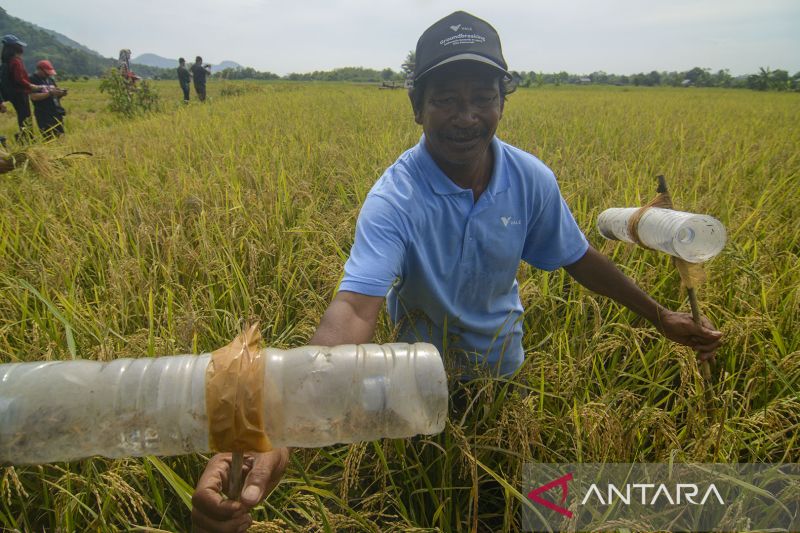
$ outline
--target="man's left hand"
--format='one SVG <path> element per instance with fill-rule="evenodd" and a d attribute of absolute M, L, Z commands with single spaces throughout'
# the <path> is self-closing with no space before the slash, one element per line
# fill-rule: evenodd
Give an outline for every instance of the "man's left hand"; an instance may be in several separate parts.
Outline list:
<path fill-rule="evenodd" d="M 701 325 L 695 324 L 691 314 L 671 311 L 662 311 L 659 316 L 659 322 L 655 325 L 663 335 L 673 341 L 692 348 L 697 352 L 699 361 L 715 362 L 715 355 L 722 342 L 722 332 L 716 330 L 713 324 L 705 317 L 701 317 Z"/>

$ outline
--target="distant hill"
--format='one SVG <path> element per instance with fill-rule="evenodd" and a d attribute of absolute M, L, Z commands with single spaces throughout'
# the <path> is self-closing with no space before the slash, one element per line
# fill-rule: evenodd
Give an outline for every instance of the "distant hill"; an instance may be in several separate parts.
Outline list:
<path fill-rule="evenodd" d="M 0 36 L 10 33 L 15 35 L 28 44 L 22 59 L 29 73 L 35 72 L 35 63 L 42 59 L 47 59 L 52 62 L 60 77 L 84 75 L 93 76 L 99 76 L 103 74 L 111 67 L 117 65 L 117 60 L 113 58 L 107 58 L 72 39 L 52 30 L 42 28 L 34 24 L 12 16 L 0 6 Z M 160 77 L 168 74 L 165 70 L 149 66 L 133 64 L 132 68 L 139 75 L 145 77 Z"/>
<path fill-rule="evenodd" d="M 154 67 L 169 69 L 175 69 L 178 65 L 177 58 L 167 58 L 151 53 L 144 53 L 131 60 L 134 63 Z M 218 64 L 212 64 L 211 71 L 214 73 L 227 69 L 239 69 L 243 67 L 236 62 L 229 60 L 225 60 Z M 184 56 L 190 66 L 194 61 L 194 56 Z"/>
<path fill-rule="evenodd" d="M 102 58 L 103 56 L 99 53 L 89 48 L 82 44 L 75 41 L 64 35 L 53 30 L 47 29 L 31 23 L 31 25 L 51 35 L 60 43 L 70 48 L 83 51 L 94 56 Z"/>
<path fill-rule="evenodd" d="M 151 53 L 144 53 L 132 59 L 132 63 L 148 66 L 168 69 L 177 68 L 178 64 L 177 58 L 167 58 Z"/>
<path fill-rule="evenodd" d="M 29 72 L 33 72 L 37 61 L 43 59 L 50 60 L 60 75 L 100 75 L 116 62 L 111 59 L 102 57 L 68 45 L 63 43 L 52 34 L 45 30 L 25 21 L 9 15 L 4 9 L 0 7 L 0 35 L 12 33 L 27 43 L 28 45 L 23 56 L 23 60 Z"/>
<path fill-rule="evenodd" d="M 212 73 L 220 72 L 226 69 L 239 69 L 243 66 L 231 60 L 225 60 L 217 64 L 212 64 L 211 69 Z"/>

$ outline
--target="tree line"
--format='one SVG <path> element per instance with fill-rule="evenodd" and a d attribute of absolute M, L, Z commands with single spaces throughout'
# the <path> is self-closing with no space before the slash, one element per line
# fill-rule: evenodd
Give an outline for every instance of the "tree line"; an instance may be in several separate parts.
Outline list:
<path fill-rule="evenodd" d="M 585 75 L 576 75 L 564 71 L 556 73 L 528 72 L 511 71 L 519 86 L 527 87 L 547 85 L 580 84 L 591 84 L 629 86 L 651 86 L 744 88 L 763 91 L 769 90 L 782 91 L 800 91 L 800 71 L 790 76 L 788 71 L 780 69 L 772 70 L 767 67 L 760 68 L 758 73 L 733 77 L 727 68 L 713 72 L 707 68 L 695 67 L 687 71 L 654 71 L 629 75 L 619 75 L 598 71 Z"/>
<path fill-rule="evenodd" d="M 515 83 L 522 87 L 536 87 L 545 85 L 584 84 L 631 86 L 715 87 L 726 88 L 744 88 L 762 91 L 800 91 L 800 71 L 790 76 L 788 71 L 781 69 L 772 70 L 768 67 L 761 67 L 757 73 L 741 76 L 732 76 L 727 68 L 713 72 L 708 68 L 695 67 L 686 71 L 654 71 L 629 75 L 620 75 L 597 71 L 587 75 L 574 74 L 563 71 L 556 73 L 547 73 L 532 71 L 511 71 Z M 325 71 L 316 71 L 309 73 L 292 73 L 282 77 L 270 72 L 262 73 L 251 68 L 241 69 L 229 69 L 216 73 L 215 77 L 226 79 L 284 79 L 295 81 L 401 82 L 409 77 L 413 71 L 415 62 L 415 52 L 410 50 L 397 73 L 389 67 L 380 71 L 373 69 L 358 67 L 349 67 Z"/>
<path fill-rule="evenodd" d="M 545 85 L 589 85 L 702 87 L 743 88 L 764 91 L 800 91 L 800 71 L 791 76 L 788 71 L 779 69 L 773 70 L 766 67 L 760 68 L 758 73 L 734 77 L 726 68 L 714 72 L 706 68 L 695 67 L 687 71 L 654 71 L 629 75 L 618 75 L 599 71 L 586 75 L 575 74 L 564 71 L 554 73 L 510 71 L 516 83 L 519 87 L 537 87 Z M 339 68 L 327 71 L 315 71 L 307 73 L 291 73 L 283 76 L 270 72 L 261 72 L 251 68 L 226 69 L 214 74 L 213 78 L 235 80 L 245 79 L 258 80 L 318 81 L 328 82 L 337 81 L 372 83 L 392 81 L 402 82 L 413 69 L 413 63 L 408 70 L 395 71 L 390 68 L 381 70 L 359 67 L 351 67 Z M 156 79 L 177 79 L 176 71 L 171 70 L 155 74 Z"/>

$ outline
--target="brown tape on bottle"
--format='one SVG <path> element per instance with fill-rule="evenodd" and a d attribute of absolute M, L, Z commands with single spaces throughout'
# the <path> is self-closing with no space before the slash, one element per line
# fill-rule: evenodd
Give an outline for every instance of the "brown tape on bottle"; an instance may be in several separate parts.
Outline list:
<path fill-rule="evenodd" d="M 668 192 L 660 192 L 652 200 L 645 205 L 639 208 L 628 220 L 628 232 L 632 239 L 636 244 L 645 248 L 651 249 L 641 242 L 638 232 L 638 225 L 642 217 L 647 210 L 654 207 L 666 209 L 673 209 L 673 204 L 671 196 Z M 695 288 L 704 282 L 706 278 L 704 269 L 701 264 L 694 264 L 677 257 L 673 257 L 672 260 L 680 275 L 683 285 L 687 288 Z"/>
<path fill-rule="evenodd" d="M 243 452 L 247 451 L 264 452 L 273 449 L 265 432 L 263 411 L 264 361 L 260 353 L 260 334 L 256 323 L 245 330 L 228 345 L 213 352 L 206 373 L 206 409 L 209 427 L 209 439 L 211 450 L 221 452 Z"/>
<path fill-rule="evenodd" d="M 635 212 L 631 216 L 628 221 L 628 232 L 635 244 L 636 244 L 647 249 L 651 249 L 642 242 L 639 236 L 638 229 L 638 225 L 642 217 L 649 209 L 654 207 L 668 209 L 672 209 L 672 203 L 671 198 L 668 193 L 658 193 L 652 200 L 645 205 L 641 207 Z"/>

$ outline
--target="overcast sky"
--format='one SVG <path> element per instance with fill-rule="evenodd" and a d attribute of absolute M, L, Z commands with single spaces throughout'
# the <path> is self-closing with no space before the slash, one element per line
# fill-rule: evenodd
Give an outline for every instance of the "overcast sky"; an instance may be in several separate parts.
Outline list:
<path fill-rule="evenodd" d="M 217 63 L 228 58 L 246 66 L 282 74 L 356 66 L 397 70 L 425 27 L 453 11 L 463 9 L 489 21 L 499 33 L 510 70 L 582 73 L 604 70 L 609 73 L 626 74 L 656 70 L 687 70 L 695 66 L 716 70 L 727 67 L 734 75 L 756 72 L 760 66 L 787 70 L 792 74 L 800 70 L 800 0 L 492 0 L 455 2 L 447 0 L 152 0 L 113 2 L 106 0 L 2 0 L 2 5 L 11 15 L 57 31 L 109 57 L 116 57 L 120 48 L 130 48 L 134 56 L 147 52 L 169 57 L 202 55 L 207 62 Z"/>

